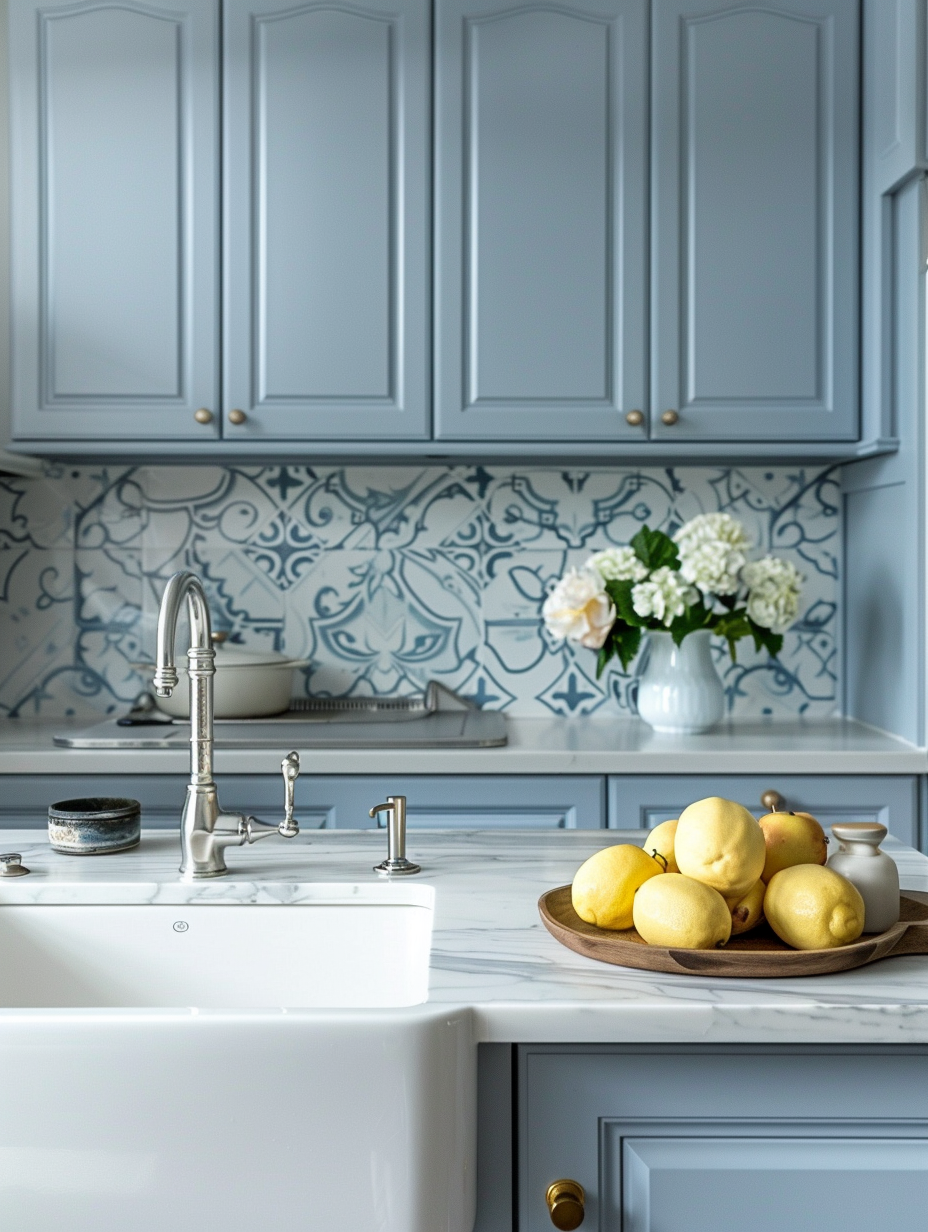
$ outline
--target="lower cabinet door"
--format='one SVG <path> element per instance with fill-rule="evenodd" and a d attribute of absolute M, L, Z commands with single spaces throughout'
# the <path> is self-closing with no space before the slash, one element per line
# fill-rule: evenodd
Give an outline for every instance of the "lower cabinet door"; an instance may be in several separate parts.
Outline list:
<path fill-rule="evenodd" d="M 368 810 L 391 794 L 405 793 L 409 827 L 438 829 L 597 829 L 605 827 L 605 778 L 601 776 L 325 776 L 305 774 L 296 783 L 296 817 L 302 828 L 376 828 Z M 140 800 L 144 827 L 176 827 L 185 798 L 186 776 L 150 775 L 126 776 L 67 776 L 5 776 L 0 807 L 0 829 L 46 825 L 48 805 L 55 801 L 105 793 Z M 280 775 L 216 775 L 223 808 L 272 820 L 282 815 L 284 800 Z"/>
<path fill-rule="evenodd" d="M 721 1228 L 749 1228 L 754 1232 L 874 1232 L 881 1228 L 920 1228 L 928 1225 L 928 1141 L 907 1138 L 867 1139 L 844 1138 L 820 1139 L 757 1137 L 628 1137 L 621 1145 L 621 1212 L 612 1209 L 603 1227 L 628 1232 L 717 1232 Z"/>
<path fill-rule="evenodd" d="M 516 1048 L 517 1232 L 549 1232 L 554 1225 L 546 1197 L 553 1182 L 572 1179 L 583 1188 L 583 1228 L 605 1232 L 717 1232 L 721 1229 L 748 1229 L 755 1232 L 925 1232 L 928 1219 L 928 1048 L 907 1046 L 739 1045 L 533 1045 Z"/>
<path fill-rule="evenodd" d="M 610 776 L 608 784 L 608 809 L 610 829 L 650 828 L 667 819 L 677 817 L 685 805 L 709 795 L 722 795 L 740 802 L 757 816 L 770 811 L 769 799 L 776 796 L 776 808 L 813 813 L 825 828 L 838 821 L 876 821 L 886 826 L 890 834 L 905 844 L 918 848 L 918 780 L 916 776 L 891 775 L 726 775 Z"/>

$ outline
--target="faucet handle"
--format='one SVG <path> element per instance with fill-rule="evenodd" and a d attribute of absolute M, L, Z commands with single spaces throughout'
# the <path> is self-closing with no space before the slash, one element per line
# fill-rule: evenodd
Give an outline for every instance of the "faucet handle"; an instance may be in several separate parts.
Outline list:
<path fill-rule="evenodd" d="M 385 803 L 375 806 L 369 810 L 369 816 L 375 819 L 380 812 L 387 812 L 388 858 L 375 867 L 374 871 L 386 876 L 415 874 L 421 871 L 420 867 L 407 859 L 405 853 L 406 823 L 406 796 L 388 796 Z"/>
<path fill-rule="evenodd" d="M 300 771 L 300 758 L 295 750 L 282 759 L 281 768 L 284 780 L 285 792 L 285 817 L 278 828 L 282 837 L 293 837 L 298 834 L 299 828 L 294 816 L 294 797 L 295 783 Z"/>

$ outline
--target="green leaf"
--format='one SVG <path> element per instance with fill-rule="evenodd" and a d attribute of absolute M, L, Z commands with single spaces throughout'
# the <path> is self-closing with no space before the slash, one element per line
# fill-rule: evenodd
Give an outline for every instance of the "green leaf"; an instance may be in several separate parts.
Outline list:
<path fill-rule="evenodd" d="M 628 625 L 635 627 L 647 627 L 647 618 L 642 618 L 635 612 L 632 600 L 632 590 L 635 584 L 630 579 L 616 581 L 609 581 L 605 582 L 605 588 L 615 607 L 618 617 Z"/>
<path fill-rule="evenodd" d="M 670 537 L 660 530 L 651 531 L 645 524 L 629 542 L 638 558 L 651 572 L 664 566 L 679 570 L 679 554 L 677 546 Z"/>
<path fill-rule="evenodd" d="M 627 671 L 630 664 L 638 652 L 641 639 L 641 628 L 628 626 L 621 621 L 616 621 L 611 633 L 611 637 L 615 647 L 615 651 L 621 660 L 623 668 Z"/>
<path fill-rule="evenodd" d="M 686 608 L 683 614 L 675 618 L 669 627 L 675 645 L 679 646 L 688 634 L 708 626 L 712 619 L 712 612 L 700 601 Z"/>
<path fill-rule="evenodd" d="M 744 637 L 752 635 L 751 625 L 746 615 L 745 608 L 735 611 L 718 615 L 712 621 L 713 632 L 727 640 L 732 663 L 736 661 L 736 642 Z"/>
<path fill-rule="evenodd" d="M 759 625 L 748 617 L 746 619 L 757 650 L 764 648 L 772 658 L 776 658 L 782 648 L 783 642 L 783 636 Z"/>
<path fill-rule="evenodd" d="M 596 675 L 598 680 L 608 664 L 615 654 L 615 646 L 611 631 L 606 641 L 599 651 L 597 660 Z"/>

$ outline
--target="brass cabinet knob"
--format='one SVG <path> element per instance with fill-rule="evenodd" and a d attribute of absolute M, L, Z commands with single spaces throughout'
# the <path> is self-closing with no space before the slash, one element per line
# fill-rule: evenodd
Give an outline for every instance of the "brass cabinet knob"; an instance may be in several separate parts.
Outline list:
<path fill-rule="evenodd" d="M 584 1207 L 585 1196 L 583 1188 L 578 1182 L 568 1179 L 554 1181 L 548 1188 L 546 1194 L 546 1201 L 552 1223 L 562 1232 L 571 1232 L 582 1224 L 585 1212 Z"/>
<path fill-rule="evenodd" d="M 230 423 L 237 426 L 245 423 L 247 416 L 245 412 L 240 409 L 231 409 L 228 414 L 228 419 Z"/>
<path fill-rule="evenodd" d="M 213 414 L 208 408 L 202 407 L 194 411 L 194 418 L 197 423 L 205 425 L 210 424 L 213 420 Z"/>
<path fill-rule="evenodd" d="M 660 416 L 662 424 L 669 426 L 673 426 L 679 422 L 679 414 L 674 409 L 669 409 Z"/>
<path fill-rule="evenodd" d="M 642 411 L 638 409 L 635 409 L 628 412 L 625 417 L 626 421 L 630 426 L 635 427 L 640 426 L 644 421 L 644 416 Z"/>
<path fill-rule="evenodd" d="M 780 793 L 775 790 L 771 789 L 765 791 L 761 794 L 760 801 L 763 807 L 770 812 L 784 811 L 786 806 L 786 800 Z"/>

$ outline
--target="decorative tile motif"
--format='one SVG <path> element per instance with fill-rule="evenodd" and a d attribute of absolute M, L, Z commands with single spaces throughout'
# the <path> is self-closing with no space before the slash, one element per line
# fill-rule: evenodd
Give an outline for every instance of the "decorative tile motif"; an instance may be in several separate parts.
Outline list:
<path fill-rule="evenodd" d="M 95 715 L 125 710 L 147 682 L 134 665 L 152 657 L 159 596 L 170 573 L 188 567 L 204 577 L 216 628 L 226 628 L 234 642 L 311 660 L 301 687 L 319 695 L 412 693 L 433 677 L 486 706 L 521 715 L 634 714 L 635 677 L 614 664 L 597 683 L 594 654 L 552 641 L 541 625 L 540 608 L 550 583 L 595 550 L 627 542 L 643 523 L 672 532 L 695 514 L 723 509 L 744 520 L 758 548 L 788 556 L 805 575 L 804 612 L 775 663 L 741 645 L 735 665 L 722 644 L 714 647 L 732 715 L 832 714 L 837 695 L 841 539 L 837 480 L 833 471 L 798 467 L 524 470 L 480 466 L 364 468 L 285 466 L 210 468 L 51 466 L 41 479 L 0 478 L 0 713 L 11 715 Z"/>

